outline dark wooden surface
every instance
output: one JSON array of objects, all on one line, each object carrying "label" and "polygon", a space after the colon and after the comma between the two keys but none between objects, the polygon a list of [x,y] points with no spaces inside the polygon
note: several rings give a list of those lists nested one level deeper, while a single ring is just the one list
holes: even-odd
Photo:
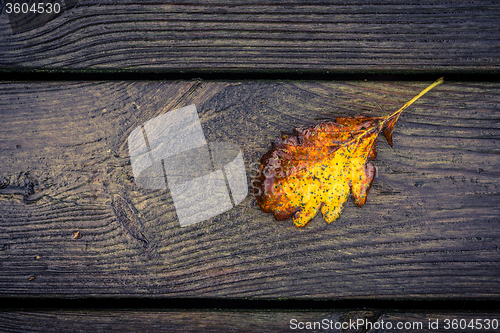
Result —
[{"label": "dark wooden surface", "polygon": [[[393,310],[384,311],[362,310],[355,311],[346,309],[333,311],[285,311],[281,310],[261,311],[157,311],[90,311],[86,310],[76,311],[32,311],[0,312],[0,329],[4,332],[118,332],[256,332],[294,332],[298,331],[356,333],[397,332],[401,333],[410,332],[498,332],[498,314],[492,313],[410,311],[404,313]],[[453,329],[453,325],[460,325],[461,320],[462,329]],[[317,329],[304,329],[315,325]],[[489,325],[491,329],[484,329]]]},{"label": "dark wooden surface", "polygon": [[[0,79],[26,79],[22,72],[44,80],[42,69],[68,73],[94,73],[97,79],[120,73],[165,73],[165,77],[231,77],[240,81],[218,82],[188,81],[154,82],[122,81],[0,83],[0,298],[6,301],[0,314],[0,332],[73,331],[289,332],[292,317],[305,322],[365,318],[393,323],[451,319],[498,319],[498,313],[453,311],[365,310],[362,300],[356,310],[273,311],[249,310],[198,311],[48,310],[9,311],[6,307],[40,298],[123,297],[157,298],[190,297],[203,308],[203,297],[271,299],[384,300],[426,300],[447,299],[499,301],[499,218],[500,84],[465,81],[459,75],[499,73],[500,4],[493,1],[361,1],[342,3],[291,1],[274,4],[251,1],[170,2],[90,1],[65,0],[62,14],[21,21],[2,10],[0,18]],[[404,113],[396,126],[393,150],[382,140],[378,143],[377,177],[363,209],[349,202],[340,219],[328,226],[319,215],[305,229],[297,230],[290,221],[278,222],[260,211],[251,195],[230,212],[186,228],[179,228],[169,191],[146,191],[135,186],[128,154],[127,137],[135,127],[164,112],[196,102],[208,141],[231,141],[243,148],[249,183],[255,163],[280,133],[342,115],[383,115],[395,110],[431,82],[245,81],[244,72],[278,78],[311,72],[314,76],[356,73],[368,77],[370,73],[397,74],[449,74],[458,80],[435,88]],[[393,330],[397,332],[416,332],[420,330]]]},{"label": "dark wooden surface", "polygon": [[176,1],[163,4],[152,1],[89,1],[67,0],[60,15],[22,21],[23,17],[11,18],[3,11],[0,17],[0,69],[41,69],[116,70],[158,72],[263,71],[267,73],[282,70],[288,73],[295,71],[340,72],[393,72],[416,73],[423,71],[486,73],[499,70],[500,22],[500,4],[495,1],[420,1],[351,1],[342,3],[318,1],[289,1],[274,3],[255,1]]},{"label": "dark wooden surface", "polygon": [[[426,86],[428,82],[376,82],[362,81],[218,82],[184,81],[180,82],[90,82],[0,83],[0,293],[2,297],[105,297],[112,296],[173,297],[369,299],[475,299],[498,300],[500,296],[499,212],[500,87],[498,83],[447,82],[435,88],[403,113],[395,128],[393,150],[381,139],[378,144],[378,174],[365,206],[359,209],[349,200],[340,219],[329,225],[319,215],[303,229],[296,229],[291,221],[278,222],[258,208],[250,195],[237,207],[212,219],[183,228],[178,225],[169,191],[144,190],[135,185],[128,155],[127,138],[133,129],[155,116],[195,102],[208,141],[230,141],[242,147],[249,183],[252,175],[252,166],[270,147],[270,143],[279,133],[341,115],[384,115],[395,110]],[[125,223],[116,214],[117,209],[124,212]],[[117,195],[124,199],[118,204],[112,198]],[[137,239],[141,233],[148,241]]]}]

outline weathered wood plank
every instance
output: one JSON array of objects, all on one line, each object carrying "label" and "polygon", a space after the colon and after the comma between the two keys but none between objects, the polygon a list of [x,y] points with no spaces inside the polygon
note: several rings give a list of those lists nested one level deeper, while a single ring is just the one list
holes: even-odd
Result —
[{"label": "weathered wood plank", "polygon": [[[260,210],[251,195],[233,209],[209,220],[183,228],[179,227],[169,190],[143,190],[135,184],[128,155],[127,138],[133,129],[163,112],[196,103],[207,141],[230,141],[242,147],[249,183],[253,172],[252,168],[279,133],[341,115],[381,115],[397,109],[428,84],[420,82],[210,82],[126,82],[2,83],[0,89],[0,291],[3,296],[142,296],[167,297],[344,298],[499,299],[499,193],[500,85],[496,83],[470,83],[448,82],[436,88],[403,113],[395,129],[393,150],[381,140],[376,164],[379,172],[365,206],[358,209],[350,200],[339,220],[328,226],[320,215],[303,229],[296,229],[291,221],[278,222]],[[121,213],[116,213],[115,194],[120,196]],[[120,223],[120,216],[130,217],[128,223]]]},{"label": "weathered wood plank", "polygon": [[4,332],[135,332],[257,332],[292,332],[301,331],[359,333],[392,332],[465,332],[494,332],[499,329],[500,313],[442,312],[425,311],[401,313],[393,311],[364,310],[360,311],[339,310],[333,311],[305,311],[295,312],[279,310],[263,311],[233,311],[83,311],[36,311],[0,312],[0,329]]},{"label": "weathered wood plank", "polygon": [[0,17],[0,69],[75,69],[147,71],[193,71],[197,72],[226,71],[271,71],[275,70],[331,72],[413,72],[426,71],[487,73],[492,70],[498,71],[500,60],[498,54],[499,38],[500,4],[493,1],[456,1],[451,4],[447,1],[354,1],[347,3],[336,3],[301,1],[289,1],[278,4],[258,1],[213,1],[205,3],[196,1],[177,1],[161,4],[157,2],[109,1],[66,1],[61,14],[44,18],[25,20],[21,17],[7,16],[5,9]]}]

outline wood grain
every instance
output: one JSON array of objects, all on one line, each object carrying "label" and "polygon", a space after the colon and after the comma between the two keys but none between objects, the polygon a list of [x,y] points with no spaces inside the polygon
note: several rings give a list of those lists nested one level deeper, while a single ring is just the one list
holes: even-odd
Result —
[{"label": "wood grain", "polygon": [[[305,322],[320,321],[324,319],[335,322],[343,322],[351,318],[376,319],[381,315],[372,311],[343,311],[290,312],[284,311],[215,311],[210,311],[104,311],[100,312],[84,311],[75,312],[67,311],[42,311],[0,312],[0,329],[5,332],[21,332],[27,328],[31,331],[56,332],[64,331],[73,332],[90,331],[95,332],[108,331],[127,332],[266,332],[284,332],[297,331],[290,329],[290,320],[294,319]],[[342,332],[352,332],[346,330]]]},{"label": "wood grain", "polygon": [[500,60],[498,54],[499,38],[500,4],[494,1],[420,1],[350,1],[346,3],[331,3],[320,1],[288,1],[277,4],[271,2],[222,0],[203,3],[196,1],[173,1],[163,4],[152,1],[72,1],[66,0],[60,15],[18,22],[21,18],[14,19],[3,12],[0,16],[0,69],[20,69],[111,70],[149,72],[176,72],[193,71],[198,73],[252,71],[275,71],[364,73],[393,72],[416,73],[423,71],[486,73],[499,70]]},{"label": "wood grain", "polygon": [[[403,113],[395,128],[393,150],[382,139],[378,144],[378,174],[365,206],[359,209],[350,200],[339,220],[329,225],[319,215],[303,229],[296,229],[291,221],[278,222],[260,210],[251,195],[235,208],[208,220],[183,228],[179,226],[170,192],[166,190],[144,190],[135,185],[128,154],[127,139],[132,130],[146,121],[165,112],[195,103],[208,141],[228,141],[238,144],[243,151],[249,185],[257,162],[280,132],[311,124],[340,115],[384,115],[397,109],[426,86],[428,82],[306,82],[219,82],[184,81],[180,82],[90,82],[0,83],[0,294],[4,297],[76,297],[97,296],[268,298],[375,299],[499,299],[499,196],[500,85],[496,83],[472,83],[448,82],[435,88]],[[117,195],[124,200],[118,206],[112,202]]]},{"label": "wood grain", "polygon": [[[317,332],[364,333],[387,332],[443,332],[458,331],[462,332],[495,331],[494,327],[500,319],[498,313],[445,312],[411,311],[406,312],[366,310],[356,311],[343,310],[329,311],[310,311],[292,312],[280,310],[264,311],[212,311],[84,311],[36,311],[0,312],[0,328],[4,332],[62,332],[227,332],[243,332],[248,333],[312,331]],[[480,323],[484,329],[490,319],[490,330],[480,330],[465,326],[463,329],[453,330],[451,326],[454,319],[459,321],[475,324]],[[437,322],[438,326],[429,330],[429,325]],[[316,329],[306,331],[307,324]],[[360,326],[351,325],[361,319]],[[450,328],[446,329],[448,323]]]}]

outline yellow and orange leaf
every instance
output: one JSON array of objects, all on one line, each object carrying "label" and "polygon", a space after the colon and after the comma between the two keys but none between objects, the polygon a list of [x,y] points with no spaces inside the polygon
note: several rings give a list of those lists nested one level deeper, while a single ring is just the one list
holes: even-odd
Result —
[{"label": "yellow and orange leaf", "polygon": [[282,134],[280,139],[273,143],[273,148],[262,157],[259,172],[253,183],[255,197],[262,210],[267,213],[272,213],[277,220],[285,220],[292,217],[296,227],[303,227],[321,211],[325,220],[330,223],[339,218],[350,192],[356,205],[360,207],[364,205],[375,176],[375,167],[367,160],[376,158],[375,144],[381,131],[392,148],[392,135],[395,124],[402,111],[435,86],[443,83],[443,78],[440,78],[413,98],[397,111],[385,117],[338,117],[335,122],[328,121],[306,129],[295,129],[293,134]]}]

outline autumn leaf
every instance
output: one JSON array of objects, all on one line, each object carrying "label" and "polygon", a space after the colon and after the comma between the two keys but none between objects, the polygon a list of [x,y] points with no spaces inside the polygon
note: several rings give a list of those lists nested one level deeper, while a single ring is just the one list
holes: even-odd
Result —
[{"label": "autumn leaf", "polygon": [[279,140],[272,143],[272,149],[262,157],[259,171],[253,182],[254,193],[258,204],[264,212],[273,214],[276,219],[280,221],[293,217],[294,224],[298,227],[303,227],[321,211],[325,220],[330,224],[339,217],[351,191],[354,203],[360,207],[364,205],[375,176],[375,167],[367,160],[376,158],[376,143],[380,132],[384,135],[391,147],[394,126],[402,111],[435,86],[444,82],[441,77],[392,114],[385,117],[338,117],[335,122],[327,121],[306,129],[295,129],[293,134],[282,134]]}]

